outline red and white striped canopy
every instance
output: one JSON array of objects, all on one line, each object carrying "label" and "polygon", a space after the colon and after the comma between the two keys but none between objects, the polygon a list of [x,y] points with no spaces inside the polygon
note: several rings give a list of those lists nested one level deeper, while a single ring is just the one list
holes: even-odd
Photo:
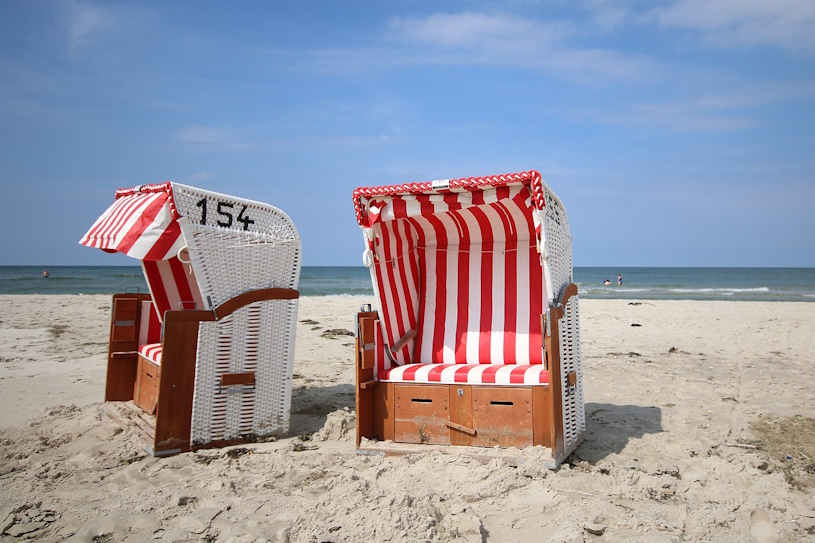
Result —
[{"label": "red and white striped canopy", "polygon": [[149,261],[164,260],[175,256],[184,243],[177,220],[180,216],[177,211],[173,202],[172,187],[170,182],[116,190],[114,203],[100,216],[79,243],[86,246],[98,248],[108,252],[120,252],[137,259]]},{"label": "red and white striped canopy", "polygon": [[542,360],[541,316],[547,296],[540,253],[541,212],[546,206],[540,173],[531,171],[513,174],[357,189],[354,194],[357,219],[363,230],[367,247],[366,256],[380,306],[386,344],[402,346],[393,355],[398,363],[491,364],[540,364]]}]

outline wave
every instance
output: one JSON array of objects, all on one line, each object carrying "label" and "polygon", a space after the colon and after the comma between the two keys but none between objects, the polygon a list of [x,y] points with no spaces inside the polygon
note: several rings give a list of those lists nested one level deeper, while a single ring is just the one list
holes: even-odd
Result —
[{"label": "wave", "polygon": [[722,294],[729,293],[768,293],[773,291],[768,287],[742,288],[730,287],[712,288],[708,287],[702,288],[657,287],[626,287],[586,286],[577,285],[581,290],[599,293],[606,292],[611,294],[616,293],[628,293],[647,292],[656,293],[660,292],[683,293],[718,293]]},{"label": "wave", "polygon": [[696,289],[686,288],[670,288],[665,290],[670,292],[691,293],[738,293],[761,292],[770,292],[771,290],[767,287],[745,288],[730,288],[726,287],[724,288],[700,288]]},{"label": "wave", "polygon": [[634,299],[671,300],[677,299],[690,300],[726,300],[749,301],[801,301],[808,302],[815,301],[815,289],[796,285],[791,288],[785,285],[776,287],[765,286],[747,287],[671,286],[667,285],[653,286],[633,286],[625,287],[594,285],[579,286],[579,291],[585,298],[618,299]]}]

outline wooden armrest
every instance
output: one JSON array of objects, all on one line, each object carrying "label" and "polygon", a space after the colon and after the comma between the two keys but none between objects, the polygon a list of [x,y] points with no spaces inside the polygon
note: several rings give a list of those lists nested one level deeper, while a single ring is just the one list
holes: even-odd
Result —
[{"label": "wooden armrest", "polygon": [[578,289],[576,284],[570,283],[565,289],[561,298],[559,305],[565,306],[568,302],[570,297],[578,295]]},{"label": "wooden armrest", "polygon": [[250,291],[240,294],[228,300],[211,310],[189,310],[169,311],[165,312],[165,322],[170,321],[180,322],[187,321],[210,322],[219,320],[230,315],[241,308],[255,302],[275,300],[289,300],[299,298],[299,290],[284,288],[268,288]]},{"label": "wooden armrest", "polygon": [[577,284],[571,283],[565,288],[560,300],[555,307],[551,307],[549,310],[549,319],[547,319],[545,313],[541,315],[541,321],[542,335],[546,337],[551,335],[552,321],[559,321],[564,315],[565,307],[571,297],[578,295]]},{"label": "wooden armrest", "polygon": [[408,330],[405,335],[395,342],[391,347],[391,352],[395,353],[402,349],[406,343],[412,339],[416,334],[416,330]]},{"label": "wooden armrest", "polygon": [[242,307],[258,301],[281,300],[289,300],[299,298],[299,291],[294,289],[282,288],[269,288],[250,291],[238,295],[224,302],[212,310],[214,311],[218,320],[231,314]]}]

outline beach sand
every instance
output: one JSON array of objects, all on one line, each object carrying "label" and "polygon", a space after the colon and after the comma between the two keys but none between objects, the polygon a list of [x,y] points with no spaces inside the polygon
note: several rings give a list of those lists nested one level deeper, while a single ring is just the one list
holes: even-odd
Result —
[{"label": "beach sand", "polygon": [[325,331],[353,329],[353,314],[367,298],[313,297],[301,299],[295,363],[290,435],[274,442],[207,450],[160,459],[147,456],[135,432],[113,423],[102,408],[110,297],[95,296],[0,296],[0,542],[21,540],[114,542],[127,541],[544,541],[573,542],[596,541],[815,541],[815,303],[584,300],[580,302],[587,436],[570,461],[554,472],[531,460],[517,469],[497,460],[485,465],[462,455],[434,453],[384,459],[354,454],[353,337]]}]

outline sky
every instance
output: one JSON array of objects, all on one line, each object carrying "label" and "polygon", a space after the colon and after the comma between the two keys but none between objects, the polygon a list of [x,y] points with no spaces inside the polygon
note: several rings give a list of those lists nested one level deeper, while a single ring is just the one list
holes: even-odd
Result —
[{"label": "sky", "polygon": [[470,2],[403,1],[193,2],[47,1],[5,0],[0,9],[0,265],[128,265],[134,260],[79,246],[77,241],[113,200],[114,189],[169,180],[274,204],[292,217],[302,238],[304,265],[362,265],[363,243],[350,196],[356,187],[538,170],[566,207],[572,234],[575,266],[722,266],[815,267],[815,3],[811,0],[613,0]]}]

